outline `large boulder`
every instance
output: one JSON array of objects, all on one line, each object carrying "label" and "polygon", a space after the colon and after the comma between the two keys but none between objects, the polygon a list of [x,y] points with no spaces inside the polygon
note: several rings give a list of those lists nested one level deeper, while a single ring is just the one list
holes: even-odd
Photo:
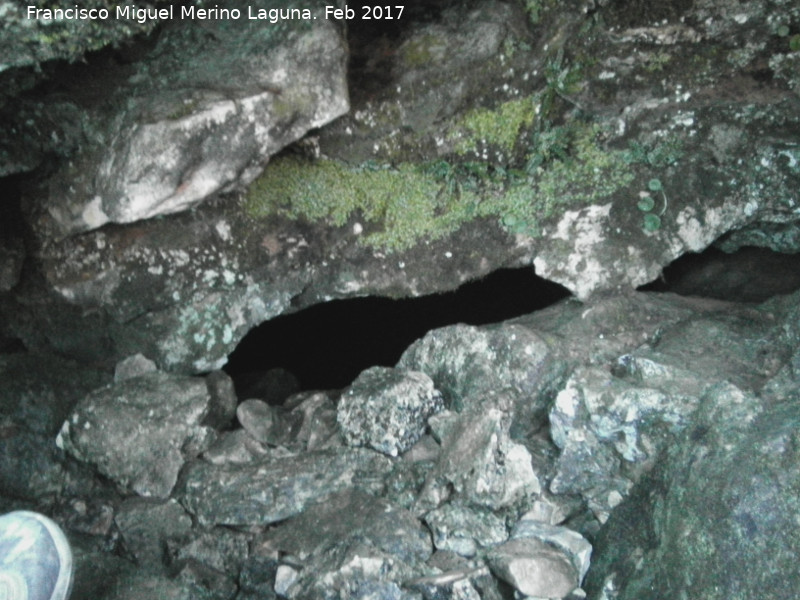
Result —
[{"label": "large boulder", "polygon": [[202,450],[211,433],[202,423],[210,411],[211,395],[204,379],[153,372],[98,389],[85,397],[64,423],[56,441],[57,445],[79,460],[94,466],[105,476],[145,497],[166,498],[170,494],[185,461]]},{"label": "large boulder", "polygon": [[793,595],[800,572],[795,557],[800,548],[795,534],[799,480],[796,437],[799,415],[796,400],[766,408],[754,397],[720,385],[706,396],[703,407],[708,413],[669,451],[669,457],[614,515],[600,539],[590,587],[600,598],[612,593],[619,600],[661,598],[667,595],[715,599],[748,598],[780,599]]},{"label": "large boulder", "polygon": [[[349,110],[345,75],[346,47],[339,30],[330,21],[307,12],[306,19],[284,20],[277,26],[266,27],[259,21],[242,17],[202,21],[198,17],[175,19],[175,25],[165,28],[151,52],[137,63],[92,72],[93,84],[108,88],[102,103],[86,96],[79,81],[64,83],[70,92],[38,100],[39,110],[57,121],[70,119],[76,130],[65,133],[67,145],[84,138],[60,169],[40,189],[30,192],[27,202],[36,206],[34,219],[44,234],[59,237],[100,227],[108,222],[127,223],[185,210],[216,192],[248,184],[260,173],[272,154]],[[222,10],[241,11],[237,2]]]}]

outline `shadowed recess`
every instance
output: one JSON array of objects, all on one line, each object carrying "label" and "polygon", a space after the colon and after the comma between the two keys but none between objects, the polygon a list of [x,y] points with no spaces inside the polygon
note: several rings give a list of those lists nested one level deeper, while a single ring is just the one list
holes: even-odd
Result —
[{"label": "shadowed recess", "polygon": [[715,248],[710,248],[701,253],[689,253],[679,258],[664,268],[661,278],[639,288],[640,291],[672,292],[680,295],[704,297],[737,302],[761,302],[777,295],[792,293],[800,288],[800,254],[786,254],[759,247],[744,247],[735,252],[727,253]]},{"label": "shadowed recess", "polygon": [[236,380],[239,375],[281,367],[297,377],[302,389],[336,389],[346,386],[364,369],[374,365],[393,366],[407,347],[431,329],[457,323],[478,325],[501,321],[541,309],[570,295],[564,287],[536,276],[532,268],[499,270],[476,282],[466,284],[453,292],[403,300],[371,297],[332,301],[268,321],[249,332],[230,356],[225,370]]}]

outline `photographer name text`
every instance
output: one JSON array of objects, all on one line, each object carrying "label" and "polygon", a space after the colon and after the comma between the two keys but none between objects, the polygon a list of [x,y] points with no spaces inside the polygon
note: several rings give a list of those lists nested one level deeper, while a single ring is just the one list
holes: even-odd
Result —
[{"label": "photographer name text", "polygon": [[248,5],[246,9],[230,8],[223,8],[216,5],[212,8],[198,8],[194,6],[170,5],[162,8],[140,7],[133,5],[118,6],[114,8],[87,8],[77,5],[66,8],[41,8],[35,5],[28,5],[26,15],[28,19],[48,21],[73,20],[106,20],[111,19],[135,21],[142,24],[152,21],[175,20],[252,20],[267,21],[273,24],[285,20],[314,20],[318,17],[331,20],[393,20],[401,18],[404,10],[404,5],[389,5],[359,6],[359,8],[326,6],[324,12],[319,12],[306,8],[267,9]]}]

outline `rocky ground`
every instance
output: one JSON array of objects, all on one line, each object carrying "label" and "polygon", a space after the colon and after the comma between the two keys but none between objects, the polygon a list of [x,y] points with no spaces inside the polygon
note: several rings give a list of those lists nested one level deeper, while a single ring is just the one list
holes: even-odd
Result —
[{"label": "rocky ground", "polygon": [[[3,356],[4,374],[25,373],[4,389],[3,482],[7,505],[41,508],[63,523],[76,547],[76,598],[439,598],[583,598],[620,598],[663,597],[664,591],[713,598],[790,595],[795,581],[771,573],[793,573],[797,543],[793,531],[798,482],[795,432],[800,346],[800,293],[750,305],[649,292],[587,303],[568,300],[526,316],[483,327],[455,325],[433,330],[408,348],[396,366],[368,368],[345,390],[293,393],[280,404],[255,397],[237,399],[231,379],[220,370],[200,378],[166,373],[141,356],[119,364],[112,383],[87,373],[75,386],[74,364],[24,353]],[[43,399],[68,398],[79,401],[57,408]]]}]

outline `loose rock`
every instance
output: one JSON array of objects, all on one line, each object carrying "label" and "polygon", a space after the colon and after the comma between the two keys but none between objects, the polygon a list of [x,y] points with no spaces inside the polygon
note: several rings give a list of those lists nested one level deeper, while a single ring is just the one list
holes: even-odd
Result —
[{"label": "loose rock", "polygon": [[373,367],[363,372],[341,396],[337,409],[337,421],[345,439],[350,446],[368,446],[390,456],[396,456],[408,450],[425,432],[428,417],[442,410],[444,406],[441,394],[434,387],[433,381],[423,373],[412,371],[403,371],[381,367]]},{"label": "loose rock", "polygon": [[539,598],[564,598],[579,586],[578,575],[570,560],[564,554],[545,543],[532,538],[524,538],[509,541],[493,549],[487,557],[490,567],[495,574],[523,594]]},{"label": "loose rock", "polygon": [[391,470],[391,461],[376,452],[362,449],[348,449],[344,451],[319,451],[300,454],[267,458],[244,464],[224,464],[216,465],[202,461],[196,461],[188,466],[178,492],[183,504],[204,524],[244,525],[267,524],[301,513],[308,504],[328,494],[354,486],[369,491],[381,490],[383,477]]}]

